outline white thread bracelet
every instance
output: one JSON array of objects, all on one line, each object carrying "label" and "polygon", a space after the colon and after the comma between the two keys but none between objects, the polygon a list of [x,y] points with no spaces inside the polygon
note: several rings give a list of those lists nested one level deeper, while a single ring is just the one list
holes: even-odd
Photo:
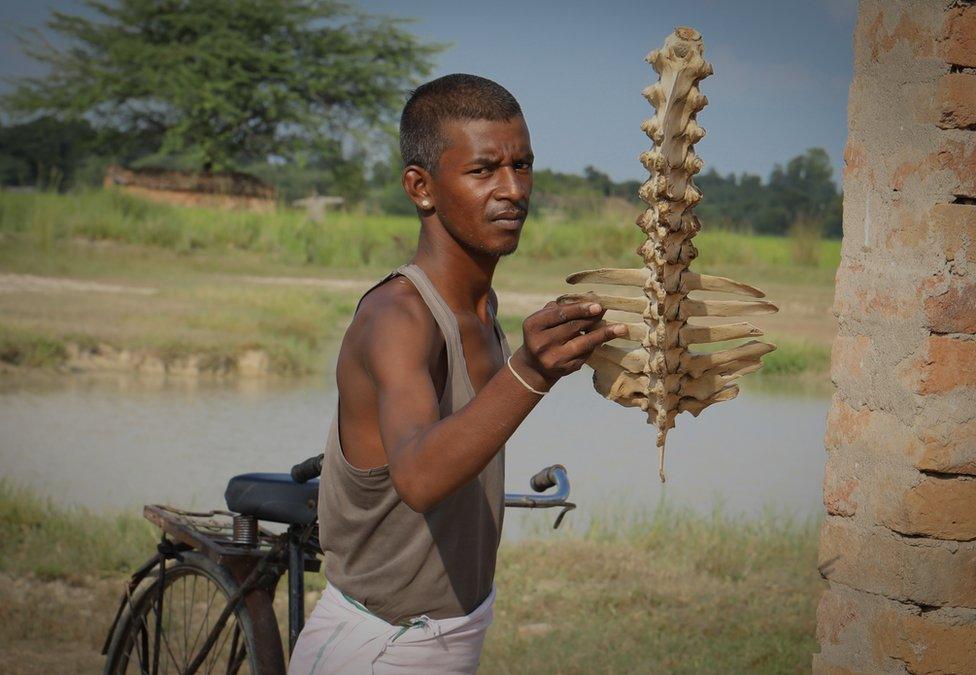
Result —
[{"label": "white thread bracelet", "polygon": [[549,392],[536,390],[532,387],[517,373],[511,364],[511,360],[512,356],[509,356],[506,362],[510,371],[517,380],[521,384],[527,389],[531,392],[536,394],[540,396],[544,396],[544,395]]}]

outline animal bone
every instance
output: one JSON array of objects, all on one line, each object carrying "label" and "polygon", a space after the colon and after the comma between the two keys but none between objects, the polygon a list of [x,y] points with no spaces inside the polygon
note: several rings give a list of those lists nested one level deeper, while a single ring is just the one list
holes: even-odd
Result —
[{"label": "animal bone", "polygon": [[639,196],[649,206],[637,219],[637,225],[646,235],[646,240],[638,249],[645,266],[632,269],[602,268],[573,273],[565,279],[571,284],[590,283],[639,288],[644,296],[610,295],[591,291],[560,296],[558,302],[597,302],[607,309],[638,315],[641,321],[623,321],[628,333],[620,339],[639,343],[637,350],[606,344],[595,349],[587,363],[594,369],[594,386],[600,394],[622,405],[641,408],[656,427],[660,459],[659,477],[664,481],[664,450],[667,431],[673,427],[676,415],[686,411],[697,417],[709,405],[734,398],[739,390],[733,381],[762,367],[761,357],[775,349],[770,343],[752,341],[719,351],[699,353],[688,350],[689,346],[763,335],[758,327],[745,322],[716,325],[689,324],[687,320],[697,317],[733,317],[776,313],[777,306],[764,300],[721,300],[690,298],[692,291],[722,292],[762,299],[765,294],[755,287],[723,277],[696,273],[687,269],[698,253],[691,240],[702,226],[692,209],[703,198],[692,178],[704,166],[692,147],[706,134],[695,118],[708,102],[696,85],[713,71],[704,59],[701,35],[695,29],[680,27],[665,40],[664,46],[645,57],[659,75],[659,81],[642,92],[657,112],[641,125],[655,146],[639,157],[651,176],[639,189]]}]

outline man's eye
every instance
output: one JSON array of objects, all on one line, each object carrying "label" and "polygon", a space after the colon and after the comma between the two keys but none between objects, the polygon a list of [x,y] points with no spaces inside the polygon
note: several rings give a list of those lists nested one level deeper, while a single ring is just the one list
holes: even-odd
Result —
[{"label": "man's eye", "polygon": [[523,171],[532,171],[532,164],[527,162],[519,162],[515,164],[515,169]]},{"label": "man's eye", "polygon": [[478,168],[473,170],[471,173],[482,175],[489,173],[491,171],[490,167],[480,167]]}]

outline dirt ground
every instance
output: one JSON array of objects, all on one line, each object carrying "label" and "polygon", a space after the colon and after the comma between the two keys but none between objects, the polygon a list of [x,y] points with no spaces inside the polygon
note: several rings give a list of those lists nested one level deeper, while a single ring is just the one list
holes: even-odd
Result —
[{"label": "dirt ground", "polygon": [[[158,302],[146,298],[158,294],[159,288],[148,286],[26,274],[0,274],[0,310],[9,317],[35,313],[40,309],[62,330],[70,330],[74,321],[70,316],[78,316],[82,330],[85,322],[81,317],[99,317],[98,321],[111,319],[104,311],[111,307],[125,315],[127,305],[141,305],[146,302]],[[831,312],[833,296],[831,287],[767,284],[763,286],[769,299],[779,306],[779,312],[773,315],[749,318],[770,336],[785,336],[795,340],[804,340],[819,344],[830,344],[836,331],[836,322]],[[322,289],[357,296],[370,286],[369,280],[332,277],[303,277],[236,275],[222,275],[222,281],[230,285],[247,285]],[[572,288],[553,286],[550,292],[524,292],[502,286],[497,289],[502,313],[522,317],[540,308],[548,301]],[[117,298],[110,306],[98,297],[106,294],[129,297]]]}]

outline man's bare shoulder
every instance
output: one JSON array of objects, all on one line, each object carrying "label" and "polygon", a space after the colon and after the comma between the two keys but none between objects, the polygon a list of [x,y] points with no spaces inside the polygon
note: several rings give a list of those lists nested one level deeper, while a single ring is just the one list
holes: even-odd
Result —
[{"label": "man's bare shoulder", "polygon": [[374,289],[363,298],[347,337],[352,337],[367,354],[378,346],[387,349],[400,345],[425,357],[443,342],[443,337],[425,301],[414,285],[405,277],[397,276]]}]

